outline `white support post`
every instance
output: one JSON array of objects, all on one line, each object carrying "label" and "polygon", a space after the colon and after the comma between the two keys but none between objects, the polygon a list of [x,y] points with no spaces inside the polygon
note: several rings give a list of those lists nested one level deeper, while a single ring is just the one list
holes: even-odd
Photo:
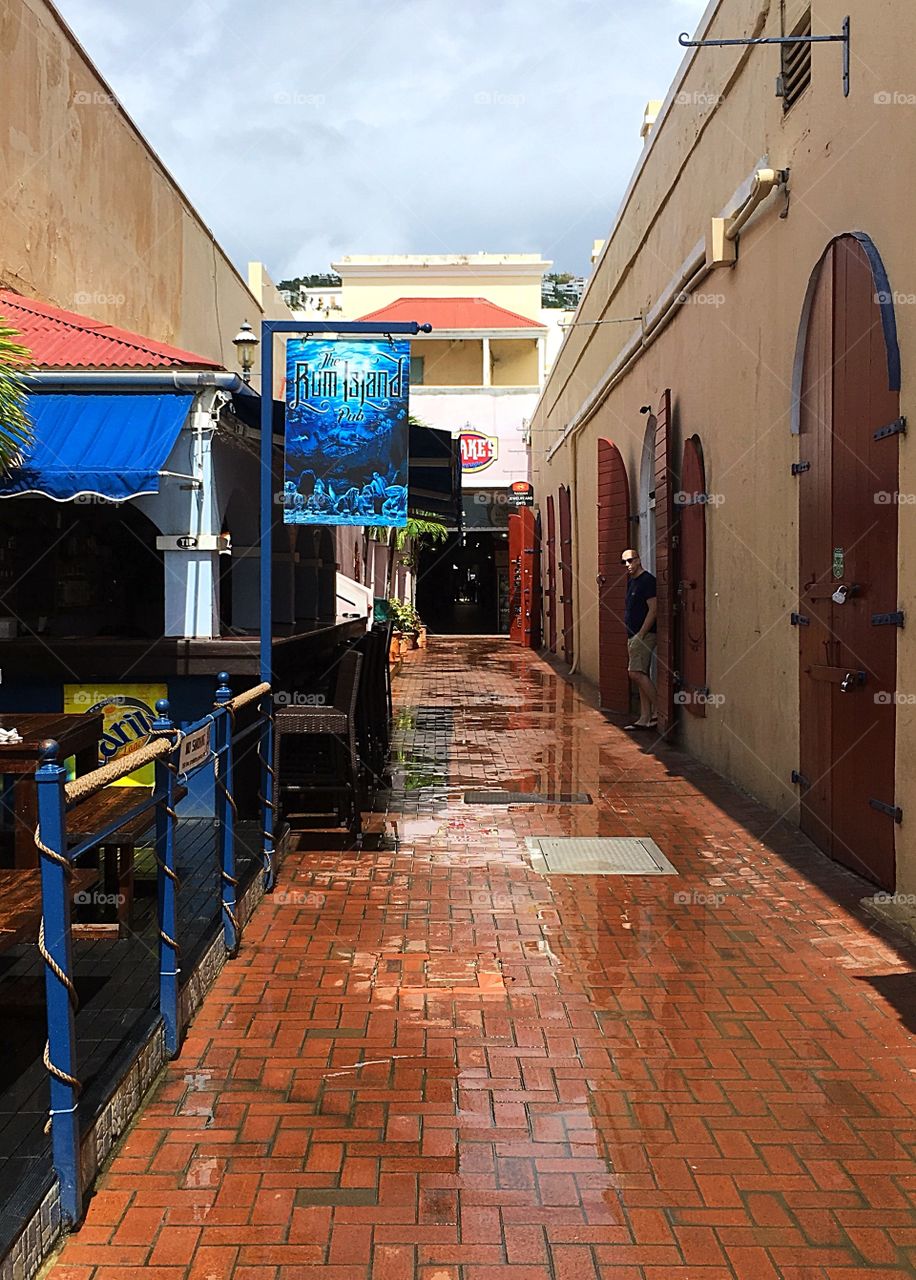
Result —
[{"label": "white support post", "polygon": [[492,375],[491,358],[490,341],[489,337],[482,338],[483,387],[490,387],[492,384]]}]

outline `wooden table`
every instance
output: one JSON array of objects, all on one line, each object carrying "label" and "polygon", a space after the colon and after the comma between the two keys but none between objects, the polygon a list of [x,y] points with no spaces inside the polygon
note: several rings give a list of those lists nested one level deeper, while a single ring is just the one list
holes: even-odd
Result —
[{"label": "wooden table", "polygon": [[[41,873],[39,869],[10,870],[0,870],[0,952],[22,942],[33,942],[37,940],[42,914],[41,885]],[[91,868],[74,870],[69,882],[71,898],[91,888],[99,878],[99,872]]]},{"label": "wooden table", "polygon": [[22,737],[20,743],[0,743],[0,774],[18,775],[13,789],[14,837],[14,861],[16,868],[38,867],[38,853],[34,843],[34,832],[37,821],[37,792],[33,774],[39,762],[41,742],[53,737],[60,745],[58,760],[61,764],[68,757],[75,756],[77,776],[90,771],[98,766],[98,745],[103,729],[103,715],[95,713],[0,713],[0,728],[17,728]]}]

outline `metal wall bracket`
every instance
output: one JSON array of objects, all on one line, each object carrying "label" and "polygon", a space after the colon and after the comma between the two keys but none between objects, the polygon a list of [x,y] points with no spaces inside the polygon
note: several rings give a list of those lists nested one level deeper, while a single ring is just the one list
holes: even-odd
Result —
[{"label": "metal wall bracket", "polygon": [[843,23],[841,33],[836,35],[824,35],[742,38],[691,40],[687,32],[682,32],[678,38],[679,44],[683,47],[710,47],[803,44],[838,42],[843,44],[843,60],[842,79],[844,96],[849,96],[850,86],[850,19],[847,15]]},{"label": "metal wall bracket", "polygon": [[899,434],[905,434],[907,429],[907,421],[905,416],[901,416],[892,423],[875,431],[872,438],[879,440]]},{"label": "metal wall bracket", "polygon": [[792,612],[790,615],[790,624],[794,626],[810,625],[810,618],[807,616],[797,612]]},{"label": "metal wall bracket", "polygon": [[871,615],[871,625],[876,626],[888,625],[902,628],[904,625],[904,611],[896,611],[887,613],[876,613]]},{"label": "metal wall bracket", "polygon": [[902,823],[903,816],[903,812],[901,808],[881,801],[876,799],[869,799],[868,803],[871,808],[881,813],[893,818],[894,822],[898,824]]},{"label": "metal wall bracket", "polygon": [[810,781],[802,774],[796,770],[792,770],[791,775],[791,780],[794,785],[800,786],[806,789],[810,788]]},{"label": "metal wall bracket", "polygon": [[802,461],[791,464],[791,474],[794,476],[804,473],[810,470],[811,464],[809,461]]}]

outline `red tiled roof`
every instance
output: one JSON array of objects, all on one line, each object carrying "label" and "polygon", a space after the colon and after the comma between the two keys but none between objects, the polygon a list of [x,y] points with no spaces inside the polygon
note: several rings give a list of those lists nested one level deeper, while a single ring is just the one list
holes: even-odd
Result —
[{"label": "red tiled roof", "polygon": [[437,298],[401,298],[381,309],[359,318],[364,321],[414,321],[432,324],[434,330],[483,330],[517,328],[532,329],[545,327],[541,323],[499,306],[483,298],[441,297]]},{"label": "red tiled roof", "polygon": [[34,366],[47,369],[113,369],[190,367],[221,370],[222,365],[212,360],[113,326],[80,314],[63,310],[46,303],[24,297],[6,289],[0,289],[0,315],[18,330],[21,343],[30,350]]}]

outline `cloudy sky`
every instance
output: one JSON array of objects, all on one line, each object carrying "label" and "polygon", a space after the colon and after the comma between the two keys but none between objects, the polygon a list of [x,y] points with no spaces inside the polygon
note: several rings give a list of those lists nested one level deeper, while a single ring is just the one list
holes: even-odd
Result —
[{"label": "cloudy sky", "polygon": [[682,55],[677,33],[694,29],[706,0],[449,0],[155,0],[57,0],[58,7],[122,102],[236,263],[262,259],[275,278],[327,269],[330,261],[345,253],[541,252],[561,270],[586,271],[593,239],[605,236],[642,145],[639,130],[646,101],[664,95]]}]

